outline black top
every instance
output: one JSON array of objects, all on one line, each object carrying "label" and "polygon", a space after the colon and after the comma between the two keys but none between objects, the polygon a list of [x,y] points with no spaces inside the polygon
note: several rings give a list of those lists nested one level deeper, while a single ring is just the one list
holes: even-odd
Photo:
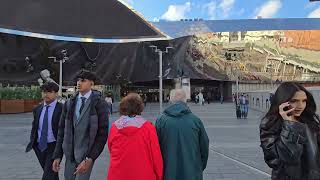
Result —
[{"label": "black top", "polygon": [[[270,168],[272,168],[272,180],[320,180],[319,159],[319,131],[316,131],[307,123],[286,121],[281,119],[275,120],[263,119],[260,125],[260,134],[261,146],[263,150],[265,161]],[[281,126],[278,126],[280,122]]]},{"label": "black top", "polygon": [[0,8],[0,28],[4,28],[23,31],[45,34],[65,36],[90,37],[104,39],[129,39],[143,37],[165,37],[146,21],[120,2],[116,0],[92,0],[88,1],[70,0],[22,0],[2,0]]}]

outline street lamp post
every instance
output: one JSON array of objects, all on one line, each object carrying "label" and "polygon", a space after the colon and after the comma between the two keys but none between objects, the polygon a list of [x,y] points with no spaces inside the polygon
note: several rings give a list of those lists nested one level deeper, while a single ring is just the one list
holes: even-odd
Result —
[{"label": "street lamp post", "polygon": [[166,49],[167,50],[163,51],[156,46],[152,45],[153,46],[149,46],[153,49],[154,49],[157,54],[158,52],[159,58],[159,96],[160,110],[160,114],[163,110],[163,53],[168,53],[169,51],[169,49],[173,49],[173,47],[166,47]]},{"label": "street lamp post", "polygon": [[270,71],[270,78],[271,80],[270,81],[271,89],[273,89],[273,73],[271,69]]},{"label": "street lamp post", "polygon": [[62,51],[61,49],[61,52],[63,56],[63,58],[62,59],[58,59],[55,57],[48,57],[49,59],[53,59],[54,62],[59,62],[59,91],[58,93],[61,98],[62,96],[62,91],[63,75],[63,63],[65,63],[69,58],[67,56],[67,50],[63,49]]},{"label": "street lamp post", "polygon": [[238,103],[239,94],[239,90],[240,90],[239,86],[239,82],[240,74],[239,76],[240,73],[238,69],[236,68],[234,71],[232,66],[231,65],[231,72],[235,72],[233,74],[235,73],[236,77],[236,100]]},{"label": "street lamp post", "polygon": [[238,102],[239,96],[239,74],[237,71],[237,75],[236,78],[237,76],[236,83],[236,96]]}]

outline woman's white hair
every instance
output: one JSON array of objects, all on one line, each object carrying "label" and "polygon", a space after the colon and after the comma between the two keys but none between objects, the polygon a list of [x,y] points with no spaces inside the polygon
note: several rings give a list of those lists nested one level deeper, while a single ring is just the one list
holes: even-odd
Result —
[{"label": "woman's white hair", "polygon": [[186,102],[187,102],[186,93],[183,89],[173,89],[172,91],[171,89],[170,96],[170,101],[173,103],[175,103],[179,101]]}]

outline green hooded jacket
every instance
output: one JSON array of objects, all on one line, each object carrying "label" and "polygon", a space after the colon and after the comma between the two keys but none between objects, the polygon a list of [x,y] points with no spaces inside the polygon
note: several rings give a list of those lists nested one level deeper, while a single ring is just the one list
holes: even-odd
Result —
[{"label": "green hooded jacket", "polygon": [[164,180],[203,180],[203,171],[206,167],[208,158],[209,144],[209,140],[203,125],[202,121],[191,112],[186,103],[182,102],[178,102],[168,107],[160,117],[156,120],[156,127],[164,163]]}]

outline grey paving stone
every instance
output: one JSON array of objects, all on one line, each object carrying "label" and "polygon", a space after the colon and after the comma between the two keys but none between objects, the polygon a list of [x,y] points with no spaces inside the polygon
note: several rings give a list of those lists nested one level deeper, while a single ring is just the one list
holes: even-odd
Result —
[{"label": "grey paving stone", "polygon": [[[206,128],[210,141],[210,153],[207,167],[204,173],[204,180],[266,180],[271,178],[261,172],[271,173],[270,169],[264,164],[262,152],[259,146],[259,125],[262,114],[256,111],[250,111],[247,119],[235,119],[235,112],[233,104],[227,103],[223,104],[213,103],[208,105],[202,106],[193,104],[189,104],[193,112],[201,118]],[[32,180],[40,179],[42,173],[41,169],[33,152],[28,153],[24,153],[25,147],[28,141],[31,128],[32,116],[30,112],[25,114],[5,115],[0,115],[0,163],[0,180]],[[93,180],[102,180],[106,179],[109,161],[109,156],[107,146],[104,151],[95,164],[91,178]],[[148,103],[143,116],[153,122],[159,114],[158,109],[158,104],[149,104]],[[119,116],[115,113],[111,118],[110,124]],[[61,180],[63,178],[63,169],[60,173]],[[220,155],[221,152],[224,156]]]}]

